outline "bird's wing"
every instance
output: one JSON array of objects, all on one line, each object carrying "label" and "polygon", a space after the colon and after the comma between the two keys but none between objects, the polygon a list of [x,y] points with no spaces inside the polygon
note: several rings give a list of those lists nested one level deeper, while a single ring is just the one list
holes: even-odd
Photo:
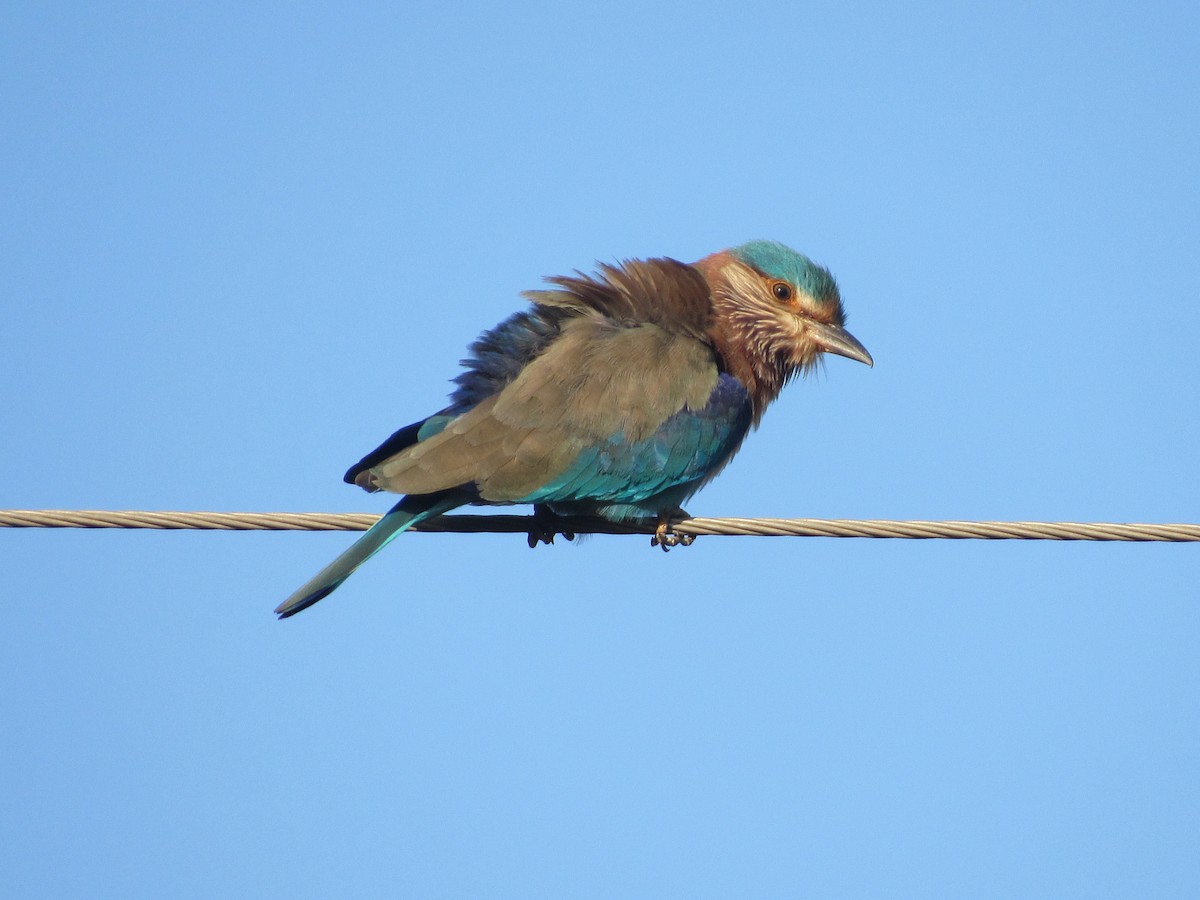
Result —
[{"label": "bird's wing", "polygon": [[433,416],[400,429],[347,471],[343,480],[367,486],[368,470],[437,433],[448,423],[512,383],[530,363],[561,337],[564,325],[579,317],[604,319],[626,327],[652,323],[671,334],[705,341],[711,310],[709,285],[698,269],[668,258],[627,261],[619,266],[601,265],[598,276],[583,275],[547,278],[555,289],[526,292],[535,305],[529,310],[517,313],[483,334],[471,346],[471,356],[463,362],[466,370],[455,379],[457,385],[450,406]]},{"label": "bird's wing", "polygon": [[749,426],[748,401],[739,383],[719,374],[714,350],[704,341],[648,323],[624,327],[605,317],[590,312],[567,321],[559,337],[499,392],[446,424],[440,432],[423,439],[371,468],[366,478],[373,487],[401,493],[426,494],[473,484],[480,500],[493,503],[586,500],[637,502],[678,484],[701,481],[730,456]]}]

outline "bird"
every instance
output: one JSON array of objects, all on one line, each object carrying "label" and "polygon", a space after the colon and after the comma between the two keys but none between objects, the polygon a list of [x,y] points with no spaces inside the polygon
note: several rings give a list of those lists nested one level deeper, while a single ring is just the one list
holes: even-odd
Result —
[{"label": "bird", "polygon": [[421,522],[465,505],[534,505],[529,545],[553,541],[556,525],[574,516],[597,516],[614,522],[657,517],[654,543],[666,548],[691,541],[672,528],[687,516],[681,505],[723,469],[787,383],[820,363],[827,352],[873,366],[872,354],[845,329],[846,314],[832,273],[803,254],[775,241],[754,240],[688,264],[666,257],[598,264],[595,273],[547,277],[545,289],[523,292],[530,305],[484,333],[471,345],[446,407],[397,431],[348,470],[343,479],[366,490],[399,493],[404,496],[351,546],[281,603],[274,612],[285,619],[322,600],[395,537]]}]

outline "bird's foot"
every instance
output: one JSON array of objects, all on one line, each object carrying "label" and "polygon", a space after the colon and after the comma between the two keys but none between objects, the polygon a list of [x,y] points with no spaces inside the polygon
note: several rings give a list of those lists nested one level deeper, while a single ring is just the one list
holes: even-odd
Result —
[{"label": "bird's foot", "polygon": [[563,530],[564,520],[544,504],[535,504],[527,539],[528,545],[531,549],[542,543],[553,545],[556,535],[561,534],[567,541],[574,541],[577,536],[574,532]]},{"label": "bird's foot", "polygon": [[656,529],[654,535],[651,539],[651,547],[660,546],[664,552],[668,552],[673,546],[689,546],[695,541],[695,536],[688,534],[679,534],[674,531],[674,525],[690,517],[683,509],[678,508],[660,512]]}]

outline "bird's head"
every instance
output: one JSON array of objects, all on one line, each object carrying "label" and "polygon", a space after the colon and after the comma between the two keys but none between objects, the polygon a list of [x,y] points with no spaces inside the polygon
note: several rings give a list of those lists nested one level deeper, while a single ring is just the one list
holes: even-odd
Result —
[{"label": "bird's head", "polygon": [[713,309],[710,338],[733,375],[745,382],[755,400],[756,418],[791,378],[817,364],[826,352],[874,365],[870,353],[844,328],[845,314],[837,285],[830,272],[804,255],[773,241],[755,241],[710,256],[695,263],[710,285]]}]

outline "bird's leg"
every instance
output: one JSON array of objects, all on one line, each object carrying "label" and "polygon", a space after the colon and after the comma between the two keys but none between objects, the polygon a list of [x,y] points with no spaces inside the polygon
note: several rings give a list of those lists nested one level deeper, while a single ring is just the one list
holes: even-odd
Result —
[{"label": "bird's leg", "polygon": [[530,527],[528,533],[528,546],[533,549],[541,543],[549,545],[553,544],[557,533],[561,533],[567,541],[574,541],[576,536],[574,532],[562,530],[564,520],[550,509],[547,504],[534,504]]},{"label": "bird's leg", "polygon": [[674,530],[674,525],[691,517],[681,508],[677,507],[673,509],[660,511],[658,518],[658,523],[654,535],[651,539],[651,546],[660,546],[665,553],[675,546],[690,546],[694,541],[696,536],[687,534],[677,534]]}]

